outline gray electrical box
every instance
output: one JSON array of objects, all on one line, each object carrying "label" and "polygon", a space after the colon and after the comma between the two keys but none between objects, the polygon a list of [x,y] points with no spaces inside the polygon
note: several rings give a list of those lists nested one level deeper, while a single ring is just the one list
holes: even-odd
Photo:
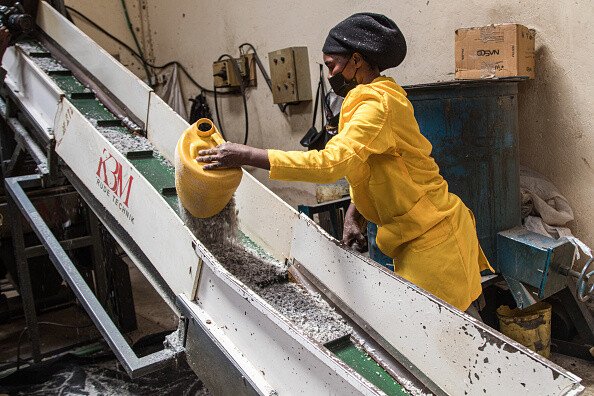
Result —
[{"label": "gray electrical box", "polygon": [[292,47],[274,51],[269,53],[269,61],[272,86],[273,100],[275,104],[284,103],[290,103],[311,100],[312,98],[311,82],[309,68],[309,60],[307,47]]}]

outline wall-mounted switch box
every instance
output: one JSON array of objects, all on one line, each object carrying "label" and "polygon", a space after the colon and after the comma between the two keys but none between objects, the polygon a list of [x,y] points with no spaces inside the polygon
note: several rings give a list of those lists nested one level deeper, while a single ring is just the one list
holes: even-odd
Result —
[{"label": "wall-mounted switch box", "polygon": [[241,56],[241,57],[234,60],[237,64],[239,71],[239,76],[237,70],[230,59],[224,59],[213,63],[213,68],[214,86],[218,88],[235,88],[240,87],[241,81],[244,81],[245,86],[256,86],[256,70],[254,54],[250,53]]},{"label": "wall-mounted switch box", "polygon": [[218,88],[224,88],[239,87],[241,82],[241,76],[237,73],[235,68],[230,59],[224,59],[213,63],[213,68],[214,86]]},{"label": "wall-mounted switch box", "polygon": [[213,68],[214,86],[218,88],[224,88],[239,87],[241,82],[241,76],[237,73],[235,68],[230,59],[225,59],[213,63]]},{"label": "wall-mounted switch box", "polygon": [[308,52],[307,47],[291,47],[275,51],[269,53],[269,61],[272,86],[273,100],[275,104],[297,102],[311,100],[312,95]]}]

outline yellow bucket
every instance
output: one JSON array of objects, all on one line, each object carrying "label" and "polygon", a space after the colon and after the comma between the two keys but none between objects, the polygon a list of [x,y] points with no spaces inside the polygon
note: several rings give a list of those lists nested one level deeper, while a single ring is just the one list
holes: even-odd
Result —
[{"label": "yellow bucket", "polygon": [[[183,132],[177,144],[175,156],[175,180],[177,193],[181,203],[194,217],[203,218],[211,217],[217,214],[228,204],[241,181],[242,175],[242,169],[227,169],[204,171],[203,164],[195,161],[200,150],[213,148],[225,142],[211,120],[203,117]],[[198,126],[206,126],[208,130],[201,130]]]},{"label": "yellow bucket", "polygon": [[497,310],[497,314],[499,321],[500,331],[507,336],[541,355],[547,359],[550,355],[551,331],[551,317],[552,309],[550,304],[543,302],[539,302],[525,309],[511,309],[507,306],[500,306]]}]

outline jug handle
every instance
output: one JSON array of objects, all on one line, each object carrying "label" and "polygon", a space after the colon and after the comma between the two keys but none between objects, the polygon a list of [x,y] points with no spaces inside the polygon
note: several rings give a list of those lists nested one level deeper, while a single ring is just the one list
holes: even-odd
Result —
[{"label": "jug handle", "polygon": [[216,132],[212,134],[211,137],[215,142],[217,146],[222,144],[226,142],[224,138],[222,137],[218,131],[214,131]]}]

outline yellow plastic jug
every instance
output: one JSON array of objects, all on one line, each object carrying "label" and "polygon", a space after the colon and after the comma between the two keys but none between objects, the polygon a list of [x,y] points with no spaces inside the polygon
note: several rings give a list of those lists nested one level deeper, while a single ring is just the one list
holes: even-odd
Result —
[{"label": "yellow plastic jug", "polygon": [[[210,119],[202,118],[188,128],[181,136],[177,144],[175,156],[175,181],[178,196],[182,204],[194,217],[203,218],[211,217],[217,214],[228,204],[241,181],[242,175],[242,169],[228,169],[204,171],[203,164],[196,161],[199,150],[213,148],[225,142],[223,138]],[[204,131],[199,128],[200,125],[204,129],[209,128]]]}]

